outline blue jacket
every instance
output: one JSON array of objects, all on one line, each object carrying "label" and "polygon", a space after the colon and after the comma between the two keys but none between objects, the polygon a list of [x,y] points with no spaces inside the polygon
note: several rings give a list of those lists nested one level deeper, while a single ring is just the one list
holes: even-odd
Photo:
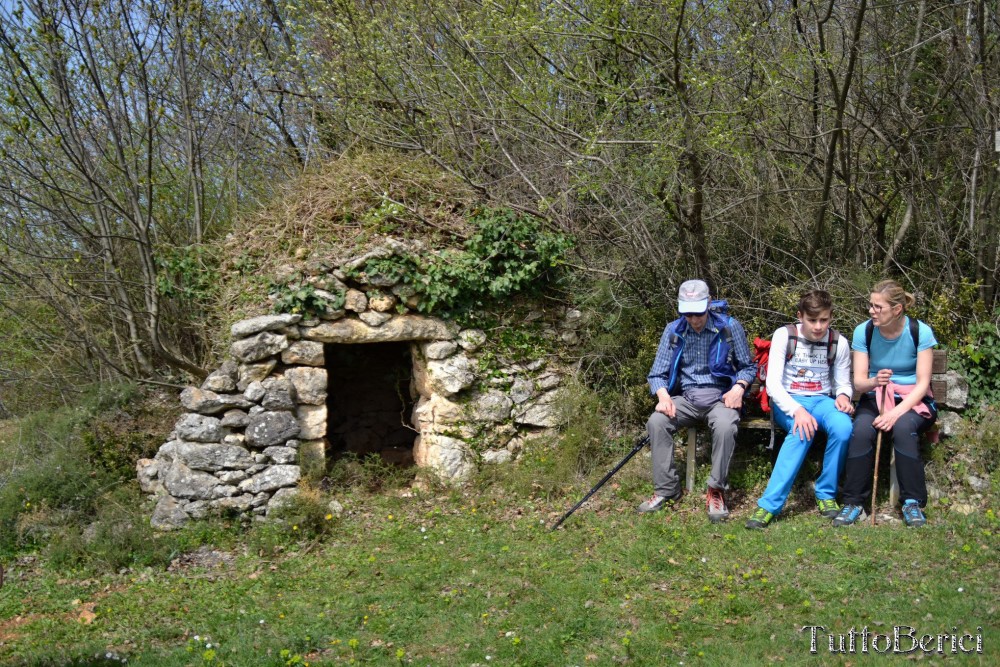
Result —
[{"label": "blue jacket", "polygon": [[[710,311],[711,328],[717,331],[709,346],[709,370],[712,376],[719,379],[726,392],[740,379],[752,384],[756,374],[756,364],[751,357],[744,330],[736,320],[726,315]],[[686,319],[681,317],[669,324],[664,331],[648,379],[651,393],[655,395],[658,388],[665,387],[672,396],[680,393],[679,370],[685,344],[684,336],[688,330]]]}]

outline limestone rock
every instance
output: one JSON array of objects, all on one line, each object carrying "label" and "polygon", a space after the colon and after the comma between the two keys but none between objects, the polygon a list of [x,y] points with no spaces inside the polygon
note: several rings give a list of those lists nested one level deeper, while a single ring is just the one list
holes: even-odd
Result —
[{"label": "limestone rock", "polygon": [[246,431],[247,445],[259,449],[281,444],[290,439],[298,436],[301,430],[298,422],[290,412],[280,411],[266,411],[251,416]]},{"label": "limestone rock", "polygon": [[510,396],[513,402],[519,405],[530,399],[534,392],[533,383],[525,378],[518,377],[513,383],[510,390]]},{"label": "limestone rock", "polygon": [[181,509],[180,506],[174,498],[165,495],[160,497],[154,510],[150,523],[154,529],[165,531],[179,529],[189,520],[188,514]]},{"label": "limestone rock", "polygon": [[289,347],[288,337],[284,335],[265,331],[254,336],[234,342],[231,347],[232,356],[243,363],[251,363],[280,353]]},{"label": "limestone rock", "polygon": [[209,375],[201,385],[202,389],[219,393],[231,393],[237,390],[238,368],[232,361],[227,360],[220,368]]},{"label": "limestone rock", "polygon": [[180,442],[177,447],[175,458],[193,470],[213,472],[225,469],[246,469],[253,464],[251,453],[245,448],[233,445],[221,444],[204,444],[185,442]]},{"label": "limestone rock", "polygon": [[421,397],[414,409],[413,414],[414,424],[418,425],[421,432],[428,432],[444,430],[462,421],[463,413],[461,406],[438,394],[434,394],[430,398]]},{"label": "limestone rock", "polygon": [[283,376],[293,385],[298,402],[313,405],[321,405],[325,404],[327,397],[328,372],[322,368],[300,367],[287,370]]},{"label": "limestone rock", "polygon": [[577,309],[569,309],[564,316],[562,326],[568,329],[577,329],[583,324],[583,313]]},{"label": "limestone rock", "polygon": [[299,480],[301,476],[300,466],[294,465],[274,465],[268,467],[256,475],[240,483],[239,489],[244,492],[254,494],[274,491],[280,488],[294,486]]},{"label": "limestone rock", "polygon": [[990,480],[972,475],[968,475],[965,480],[971,488],[977,492],[984,493],[988,491],[990,487]]},{"label": "limestone rock", "polygon": [[427,359],[434,360],[442,360],[452,355],[458,349],[458,345],[452,341],[435,341],[422,345],[422,352]]},{"label": "limestone rock", "polygon": [[300,405],[297,410],[298,420],[301,426],[301,430],[298,436],[304,440],[312,440],[324,437],[326,434],[327,410],[326,405]]},{"label": "limestone rock", "polygon": [[234,408],[249,408],[252,404],[241,395],[235,394],[218,394],[214,392],[202,390],[194,387],[188,387],[181,391],[180,398],[181,403],[188,411],[210,415]]},{"label": "limestone rock", "polygon": [[392,287],[391,292],[396,295],[405,306],[411,309],[417,309],[421,301],[420,296],[412,286],[404,284],[399,284]]},{"label": "limestone rock", "polygon": [[359,319],[370,327],[379,327],[392,319],[392,315],[374,311],[367,311],[359,314]]},{"label": "limestone rock", "polygon": [[160,446],[153,459],[159,464],[159,469],[163,474],[172,462],[179,441],[172,440]]},{"label": "limestone rock", "polygon": [[963,421],[960,415],[954,412],[943,410],[939,412],[938,419],[936,423],[941,436],[952,437],[958,435],[961,429]]},{"label": "limestone rock", "polygon": [[291,382],[285,378],[281,377],[269,377],[262,382],[262,385],[265,390],[265,394],[261,401],[261,406],[268,410],[294,410],[296,403],[295,388]]},{"label": "limestone rock", "polygon": [[282,352],[281,358],[283,363],[290,365],[323,366],[325,361],[323,344],[315,341],[306,341],[300,340],[291,344],[288,349]]},{"label": "limestone rock", "polygon": [[193,442],[206,443],[219,442],[223,436],[223,432],[220,420],[215,417],[207,416],[196,413],[186,413],[179,418],[175,425],[175,432],[179,439]]},{"label": "limestone rock", "polygon": [[[239,446],[241,447],[245,445],[246,438],[243,433],[229,433],[222,440],[222,444]],[[246,422],[249,423],[249,417]]]},{"label": "limestone rock", "polygon": [[491,390],[477,396],[467,405],[470,415],[473,420],[481,422],[502,422],[509,418],[514,404],[512,400],[500,391]]},{"label": "limestone rock", "polygon": [[248,477],[247,473],[243,470],[223,470],[215,473],[215,477],[222,483],[232,485],[240,483]]},{"label": "limestone rock", "polygon": [[368,306],[368,300],[366,295],[361,291],[354,289],[350,289],[346,292],[344,308],[349,311],[357,313],[361,313],[366,311]]},{"label": "limestone rock", "polygon": [[210,506],[209,500],[198,500],[189,502],[183,506],[183,510],[193,519],[203,519],[207,517]]},{"label": "limestone rock", "polygon": [[580,342],[580,338],[577,332],[573,331],[565,331],[560,334],[559,338],[564,344],[572,346],[578,345]]},{"label": "limestone rock", "polygon": [[251,509],[254,496],[251,494],[244,494],[225,497],[211,501],[211,507],[221,511],[227,511],[239,513],[247,512]]},{"label": "limestone rock", "polygon": [[219,481],[214,476],[205,472],[193,470],[176,458],[175,459],[164,477],[164,486],[168,493],[175,498],[197,499],[206,500],[214,498],[213,492]]},{"label": "limestone rock", "polygon": [[249,422],[248,414],[243,410],[234,409],[225,412],[221,420],[220,425],[224,428],[245,428]]},{"label": "limestone rock", "polygon": [[499,450],[490,449],[482,454],[482,460],[484,464],[500,464],[505,463],[511,460],[513,456],[511,452],[505,449]]},{"label": "limestone rock", "polygon": [[239,380],[237,386],[238,391],[245,391],[250,384],[256,381],[261,381],[267,377],[273,370],[278,362],[275,359],[256,364],[243,364],[239,366]]},{"label": "limestone rock", "polygon": [[231,330],[231,334],[234,339],[246,338],[265,331],[274,331],[298,322],[303,318],[300,314],[278,314],[276,315],[270,315],[260,316],[240,321],[232,325]]},{"label": "limestone rock", "polygon": [[147,494],[156,494],[162,492],[163,488],[161,481],[158,479],[159,471],[159,463],[154,459],[138,459],[136,466],[137,476],[141,492]]},{"label": "limestone rock", "polygon": [[540,391],[547,391],[553,389],[559,386],[561,382],[560,376],[554,373],[547,373],[540,376],[536,379],[535,384]]},{"label": "limestone rock", "polygon": [[256,380],[249,383],[246,387],[243,394],[246,399],[255,403],[259,403],[263,399],[267,392],[260,380]]},{"label": "limestone rock", "polygon": [[948,371],[945,375],[947,386],[947,392],[942,404],[947,407],[960,410],[966,408],[968,401],[968,394],[969,388],[966,379],[955,371]]},{"label": "limestone rock", "polygon": [[467,480],[475,470],[475,466],[470,450],[464,441],[437,434],[422,434],[416,438],[414,446],[414,457],[417,465],[434,471],[443,481],[454,482],[461,482]]},{"label": "limestone rock", "polygon": [[475,380],[472,362],[463,354],[459,354],[440,361],[432,360],[427,363],[427,367],[430,385],[436,391],[445,395],[453,395],[470,386]]},{"label": "limestone rock", "polygon": [[263,454],[270,458],[275,464],[296,464],[297,452],[294,448],[279,446],[272,446],[263,450]]},{"label": "limestone rock", "polygon": [[397,302],[396,298],[392,295],[380,293],[372,293],[368,299],[368,308],[373,311],[380,313],[388,313],[393,309]]},{"label": "limestone rock", "polygon": [[273,511],[278,510],[288,505],[292,499],[299,495],[299,490],[296,488],[286,488],[279,488],[273,495],[267,504],[267,514],[270,515]]},{"label": "limestone rock", "polygon": [[422,340],[445,340],[455,338],[455,326],[436,318],[414,315],[403,315],[394,317],[381,327],[370,327],[360,320],[345,319],[334,322],[324,322],[304,333],[305,339],[329,343],[348,343],[346,344]]},{"label": "limestone rock", "polygon": [[460,332],[458,336],[458,343],[463,349],[469,352],[474,352],[480,348],[487,340],[487,336],[482,330],[476,329],[467,329]]},{"label": "limestone rock", "polygon": [[342,515],[344,511],[344,507],[340,502],[333,498],[328,504],[327,508],[328,508],[330,514],[338,517]]},{"label": "limestone rock", "polygon": [[544,394],[535,400],[527,403],[523,409],[516,411],[514,419],[515,423],[533,426],[554,427],[562,424],[562,417],[559,413],[559,406],[558,406],[560,391],[556,390]]}]

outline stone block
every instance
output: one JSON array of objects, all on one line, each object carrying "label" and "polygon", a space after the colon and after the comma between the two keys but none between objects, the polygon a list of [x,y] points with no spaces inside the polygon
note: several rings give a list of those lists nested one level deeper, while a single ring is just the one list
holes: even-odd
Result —
[{"label": "stone block", "polygon": [[321,438],[326,435],[327,423],[327,409],[325,405],[300,405],[297,410],[298,420],[301,427],[298,437],[304,440],[311,440]]},{"label": "stone block", "polygon": [[283,376],[293,385],[298,402],[311,405],[324,405],[327,398],[328,374],[324,368],[299,367],[287,370]]}]

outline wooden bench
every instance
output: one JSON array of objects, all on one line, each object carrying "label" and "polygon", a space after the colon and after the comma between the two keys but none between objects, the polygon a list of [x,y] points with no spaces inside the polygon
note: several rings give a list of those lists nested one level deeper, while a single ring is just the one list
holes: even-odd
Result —
[{"label": "wooden bench", "polygon": [[[947,350],[934,350],[933,360],[931,390],[936,397],[943,398],[947,391],[947,383],[943,375],[947,372]],[[687,427],[686,461],[686,488],[688,493],[692,493],[694,489],[696,470],[696,461],[697,427]],[[896,472],[894,448],[890,448],[890,487],[889,496],[890,506],[895,506],[899,500],[899,486]],[[739,429],[771,430],[771,419],[758,417],[741,420]],[[858,400],[861,395],[856,393],[853,399]]]}]

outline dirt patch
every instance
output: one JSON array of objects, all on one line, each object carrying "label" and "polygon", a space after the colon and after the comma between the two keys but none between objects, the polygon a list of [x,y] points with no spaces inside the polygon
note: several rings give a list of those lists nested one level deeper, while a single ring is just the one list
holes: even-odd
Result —
[{"label": "dirt patch", "polygon": [[235,564],[236,558],[234,554],[209,547],[203,545],[194,551],[182,555],[172,560],[167,569],[170,572],[179,572],[191,569],[220,570],[231,570]]}]

